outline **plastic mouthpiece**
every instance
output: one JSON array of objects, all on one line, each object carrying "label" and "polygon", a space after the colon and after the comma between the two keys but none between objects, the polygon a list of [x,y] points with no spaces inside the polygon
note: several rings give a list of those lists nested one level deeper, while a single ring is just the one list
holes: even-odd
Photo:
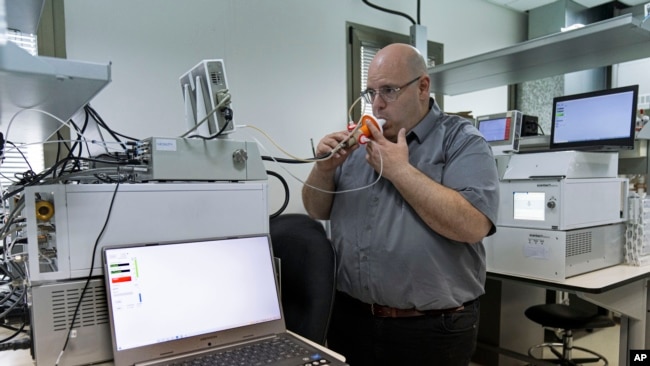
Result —
[{"label": "plastic mouthpiece", "polygon": [[374,116],[366,114],[362,116],[361,121],[361,126],[358,130],[359,136],[358,134],[357,139],[360,144],[364,144],[368,142],[372,136],[372,134],[369,129],[368,124],[372,123],[376,128],[383,132],[383,127],[382,127],[386,120],[381,119],[377,120]]}]

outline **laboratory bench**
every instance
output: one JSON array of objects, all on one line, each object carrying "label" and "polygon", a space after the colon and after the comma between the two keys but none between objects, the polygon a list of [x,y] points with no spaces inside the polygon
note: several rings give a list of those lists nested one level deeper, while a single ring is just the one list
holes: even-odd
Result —
[{"label": "laboratory bench", "polygon": [[610,364],[629,365],[629,349],[644,350],[650,349],[650,332],[648,320],[649,300],[648,280],[650,279],[650,266],[633,266],[625,264],[620,264],[560,280],[542,279],[535,277],[492,270],[487,273],[486,293],[481,300],[481,323],[479,329],[479,344],[476,357],[482,364],[515,365],[514,360],[527,361],[527,349],[536,344],[545,342],[543,328],[525,317],[524,312],[528,306],[546,303],[548,290],[557,291],[572,294],[589,303],[605,309],[620,317],[619,352],[619,360],[610,360]]}]

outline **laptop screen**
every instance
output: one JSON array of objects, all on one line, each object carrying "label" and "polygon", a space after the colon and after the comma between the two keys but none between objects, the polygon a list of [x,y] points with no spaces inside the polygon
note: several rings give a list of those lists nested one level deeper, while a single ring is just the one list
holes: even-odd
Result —
[{"label": "laptop screen", "polygon": [[268,235],[192,242],[105,248],[104,258],[115,350],[119,351],[198,336],[275,320],[281,319],[281,312],[276,286]]}]

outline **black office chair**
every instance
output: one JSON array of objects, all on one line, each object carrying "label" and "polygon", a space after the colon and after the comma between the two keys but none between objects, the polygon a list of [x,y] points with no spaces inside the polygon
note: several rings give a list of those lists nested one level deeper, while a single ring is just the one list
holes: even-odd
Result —
[{"label": "black office chair", "polygon": [[270,220],[270,231],[274,256],[280,259],[280,285],[282,302],[287,328],[300,335],[321,345],[325,345],[332,308],[335,290],[336,268],[336,258],[333,247],[327,236],[322,224],[306,215],[302,214],[284,214]]},{"label": "black office chair", "polygon": [[[533,346],[528,351],[529,356],[533,358],[542,360],[561,365],[575,365],[589,363],[603,362],[604,365],[608,365],[607,359],[602,355],[586,348],[573,345],[573,331],[583,329],[589,330],[614,326],[616,324],[609,316],[590,312],[564,304],[554,303],[531,306],[525,310],[525,316],[546,328],[560,329],[562,332],[562,343],[544,343]],[[543,349],[549,349],[556,358],[543,358],[535,353]],[[581,351],[581,355],[586,357],[573,358],[573,350],[577,350]]]}]

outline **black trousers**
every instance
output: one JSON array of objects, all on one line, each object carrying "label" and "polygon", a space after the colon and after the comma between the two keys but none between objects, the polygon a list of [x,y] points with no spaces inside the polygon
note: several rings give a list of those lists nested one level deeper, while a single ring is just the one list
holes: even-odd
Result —
[{"label": "black trousers", "polygon": [[327,342],[329,348],[343,355],[351,366],[402,365],[467,366],[476,347],[479,318],[479,300],[475,301],[462,310],[452,313],[403,318],[379,318],[372,315],[369,310],[369,306],[339,291],[336,297]]}]

